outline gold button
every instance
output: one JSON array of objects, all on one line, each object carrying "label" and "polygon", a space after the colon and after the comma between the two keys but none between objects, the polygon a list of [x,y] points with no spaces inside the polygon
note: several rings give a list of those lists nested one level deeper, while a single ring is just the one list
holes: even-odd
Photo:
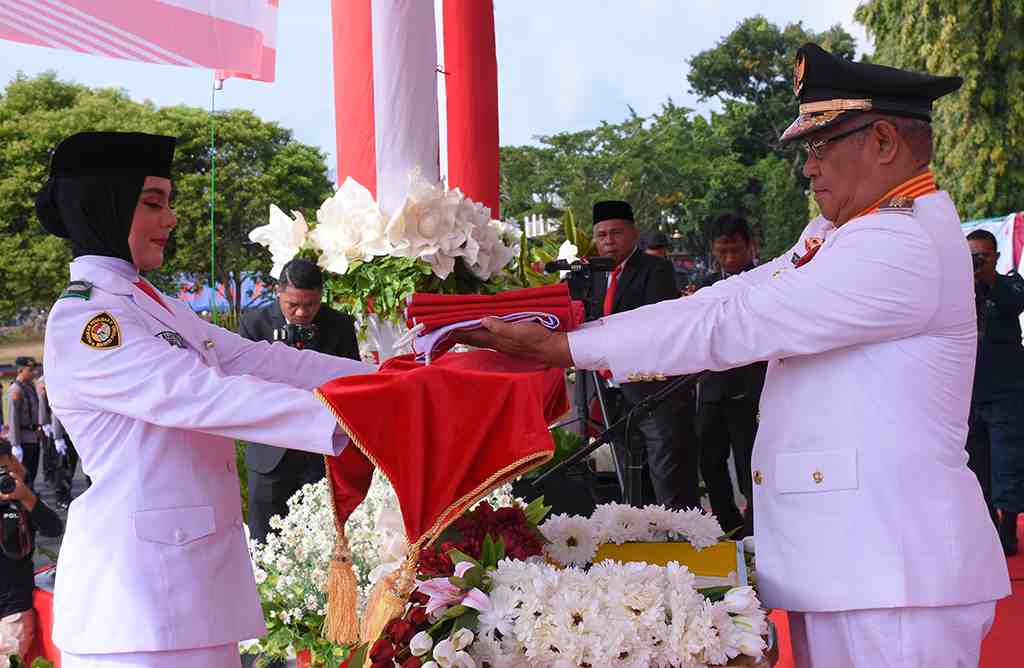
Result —
[{"label": "gold button", "polygon": [[763,473],[759,470],[755,470],[753,476],[753,480],[757,485],[761,485],[763,482]]},{"label": "gold button", "polygon": [[816,484],[822,484],[824,476],[820,471],[816,470],[812,475],[812,478]]},{"label": "gold button", "polygon": [[657,373],[655,374],[654,375],[654,380],[659,381],[664,381],[667,379],[664,373]]},{"label": "gold button", "polygon": [[204,345],[207,349],[211,349],[214,348],[215,343],[211,340],[206,340],[205,342],[204,340]]},{"label": "gold button", "polygon": [[781,274],[783,270],[781,270],[781,269],[774,272],[773,271],[772,278],[776,278],[777,277]]}]

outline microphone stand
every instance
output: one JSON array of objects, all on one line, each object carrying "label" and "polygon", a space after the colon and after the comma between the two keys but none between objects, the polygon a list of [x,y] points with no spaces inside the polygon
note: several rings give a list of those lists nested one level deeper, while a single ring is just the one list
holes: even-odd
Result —
[{"label": "microphone stand", "polygon": [[642,459],[640,447],[630,447],[629,426],[634,419],[641,419],[649,415],[659,406],[676,392],[687,387],[695,385],[709,375],[709,370],[677,377],[660,389],[640,401],[608,427],[595,441],[582,448],[535,479],[532,484],[536,489],[547,478],[556,472],[577,464],[601,446],[610,442],[621,424],[626,426],[625,445],[627,456],[624,486],[624,502],[637,507],[642,507]]}]

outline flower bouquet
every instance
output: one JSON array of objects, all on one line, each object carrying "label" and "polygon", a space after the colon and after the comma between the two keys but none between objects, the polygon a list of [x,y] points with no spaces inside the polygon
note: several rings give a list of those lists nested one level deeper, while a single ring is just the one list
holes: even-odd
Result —
[{"label": "flower bouquet", "polygon": [[[715,545],[722,533],[714,518],[694,510],[675,514],[650,508],[627,514],[622,506],[600,507],[593,525],[562,517],[541,522],[548,510],[539,499],[529,505],[497,508],[482,504],[456,521],[435,545],[419,556],[419,584],[402,616],[388,623],[380,639],[356,649],[343,666],[399,666],[406,668],[633,666],[690,667],[732,665],[737,661],[757,662],[766,650],[767,619],[752,587],[741,586],[705,595],[690,570],[672,561],[664,566],[608,561],[591,564],[603,533],[625,540],[641,530],[692,539],[694,547]],[[563,567],[551,561],[554,554],[577,566]],[[558,538],[558,543],[548,543],[548,535]]]},{"label": "flower bouquet", "polygon": [[249,239],[270,249],[274,265],[271,273],[276,279],[285,263],[301,252],[314,259],[328,274],[327,288],[332,299],[359,316],[375,315],[377,322],[367,325],[375,329],[381,320],[399,325],[406,298],[414,292],[457,293],[497,292],[512,277],[503,271],[519,254],[521,234],[518,226],[491,219],[490,209],[467,198],[459,189],[448,190],[441,184],[430,183],[417,172],[410,175],[408,194],[396,211],[383,211],[367,188],[350,178],[318,208],[315,226],[310,226],[299,211],[289,216],[272,204],[268,223],[251,231]]},{"label": "flower bouquet", "polygon": [[[324,639],[323,630],[327,601],[327,565],[322,556],[333,548],[336,532],[328,483],[326,479],[301,488],[288,502],[289,512],[285,518],[271,518],[272,531],[265,544],[249,541],[250,554],[268,631],[266,636],[245,646],[243,651],[259,655],[265,659],[283,659],[306,652],[312,665],[337,666],[349,650]],[[376,581],[397,568],[404,558],[407,547],[397,498],[391,486],[382,475],[376,474],[364,501],[350,516],[346,527],[359,591],[360,611]],[[496,489],[488,498],[490,502],[500,506],[514,503],[509,486]]]}]

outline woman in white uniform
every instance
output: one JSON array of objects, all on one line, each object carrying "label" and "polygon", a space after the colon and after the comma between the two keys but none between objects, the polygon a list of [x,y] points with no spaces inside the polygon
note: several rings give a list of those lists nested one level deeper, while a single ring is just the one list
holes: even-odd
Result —
[{"label": "woman in white uniform", "polygon": [[238,668],[238,641],[266,633],[244,536],[233,440],[240,439],[337,455],[347,442],[331,413],[309,390],[335,377],[374,371],[363,363],[274,344],[252,342],[201,320],[183,303],[160,293],[138,273],[159,268],[176,220],[171,203],[174,138],[130,133],[81,133],[63,141],[52,156],[49,179],[36,199],[38,217],[48,231],[72,242],[71,283],[53,307],[46,327],[45,356],[50,404],[75,443],[93,485],[70,508],[57,574],[54,637],[64,668],[99,668],[108,666]]}]

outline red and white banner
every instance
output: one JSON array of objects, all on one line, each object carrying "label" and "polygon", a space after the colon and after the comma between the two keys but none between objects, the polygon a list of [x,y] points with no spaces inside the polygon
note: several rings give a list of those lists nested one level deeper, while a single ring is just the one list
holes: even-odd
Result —
[{"label": "red and white banner", "polygon": [[268,81],[273,81],[276,44],[277,0],[0,0],[0,38],[41,46],[137,61],[224,70],[226,76],[242,76]]},{"label": "red and white banner", "polygon": [[433,2],[400,0],[332,0],[334,83],[339,183],[351,176],[373,193],[385,214],[393,214],[407,194],[409,174],[416,169],[430,182],[439,182],[439,134],[437,88],[437,38]]}]

